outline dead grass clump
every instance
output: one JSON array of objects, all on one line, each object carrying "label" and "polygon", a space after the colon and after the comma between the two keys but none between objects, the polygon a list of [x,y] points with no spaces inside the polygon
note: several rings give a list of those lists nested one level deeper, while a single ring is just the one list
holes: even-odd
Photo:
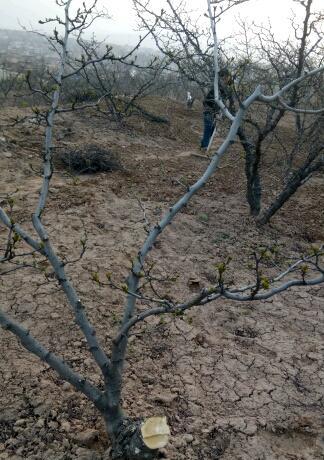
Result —
[{"label": "dead grass clump", "polygon": [[57,156],[58,160],[73,173],[82,174],[88,174],[100,172],[113,171],[121,169],[121,165],[117,155],[108,150],[107,150],[95,145],[86,145],[83,147],[68,151],[62,151]]}]

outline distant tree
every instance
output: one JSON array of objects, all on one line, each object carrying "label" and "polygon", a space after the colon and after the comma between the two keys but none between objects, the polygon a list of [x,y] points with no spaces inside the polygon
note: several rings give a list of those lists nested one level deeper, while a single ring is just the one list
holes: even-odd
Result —
[{"label": "distant tree", "polygon": [[[216,266],[217,280],[214,284],[204,287],[197,295],[178,303],[156,294],[152,297],[145,281],[151,281],[146,258],[160,235],[216,171],[221,160],[235,140],[245,115],[249,109],[259,103],[268,104],[276,103],[297,85],[323,72],[324,68],[319,68],[292,80],[270,95],[264,95],[259,85],[246,99],[242,100],[239,109],[230,115],[219,97],[215,100],[230,119],[230,127],[224,140],[214,154],[202,176],[172,205],[159,222],[151,226],[146,222],[147,237],[133,261],[126,283],[121,285],[116,284],[111,273],[107,273],[104,282],[96,272],[92,274],[93,282],[99,285],[108,285],[125,293],[124,314],[108,353],[104,350],[86,313],[86,309],[65,269],[67,264],[73,262],[59,257],[52,243],[44,223],[44,219],[53,170],[53,149],[52,140],[56,117],[61,111],[59,107],[61,91],[64,80],[76,75],[94,62],[87,58],[72,70],[69,64],[68,43],[71,35],[82,33],[94,19],[96,0],[89,7],[85,4],[74,13],[71,7],[73,0],[56,0],[57,4],[64,8],[64,18],[50,18],[45,21],[58,23],[63,29],[62,36],[58,31],[54,31],[53,46],[57,47],[60,58],[60,66],[53,78],[56,84],[45,93],[49,104],[48,111],[42,115],[45,126],[45,139],[43,157],[43,178],[38,202],[32,218],[32,222],[36,237],[21,227],[13,218],[14,199],[8,196],[6,207],[0,208],[0,220],[7,230],[6,242],[1,246],[3,254],[0,259],[2,269],[0,276],[9,275],[12,270],[29,267],[36,269],[43,260],[47,261],[51,267],[57,283],[68,302],[74,315],[74,320],[86,340],[89,351],[101,372],[102,382],[97,386],[92,384],[54,353],[47,349],[27,330],[11,318],[4,308],[0,308],[0,326],[20,339],[22,346],[48,364],[60,377],[86,396],[95,406],[102,415],[112,442],[112,459],[136,460],[153,459],[158,457],[160,449],[168,443],[169,429],[165,417],[153,417],[146,420],[140,417],[134,420],[127,417],[122,406],[123,371],[126,359],[130,331],[136,325],[152,315],[171,314],[178,315],[195,306],[201,306],[219,299],[231,299],[235,301],[256,301],[269,298],[294,286],[309,286],[324,283],[323,248],[313,247],[310,254],[297,261],[275,277],[266,277],[264,270],[271,257],[271,249],[264,248],[254,254],[253,279],[249,285],[235,286],[227,280],[228,259]],[[86,248],[86,239],[81,238],[81,259]],[[218,60],[216,43],[215,50],[215,65],[217,70]],[[215,93],[219,95],[217,86]],[[214,20],[210,13],[212,24]]]},{"label": "distant tree", "polygon": [[[152,1],[132,0],[144,31],[150,30],[159,50],[168,57],[177,71],[193,82],[205,93],[213,83],[215,62],[214,45],[216,39],[219,65],[216,69],[216,78],[220,68],[225,66],[232,73],[231,86],[228,91],[229,109],[233,114],[240,105],[242,100],[250,94],[258,83],[269,91],[274,91],[288,82],[323,64],[322,39],[322,14],[313,10],[313,0],[302,1],[294,0],[304,9],[304,18],[300,26],[295,15],[291,21],[291,29],[295,35],[283,43],[277,40],[270,26],[248,27],[244,21],[239,22],[233,46],[230,46],[231,36],[225,40],[219,40],[216,33],[205,30],[201,22],[193,19],[185,4],[165,0],[162,10],[154,7]],[[296,86],[287,92],[287,103],[283,103],[281,99],[275,104],[265,105],[259,104],[253,112],[248,112],[238,131],[238,136],[245,154],[246,196],[251,215],[255,216],[259,223],[266,223],[309,177],[310,173],[322,169],[323,163],[321,143],[307,145],[309,132],[316,130],[321,131],[322,122],[323,74],[319,74],[311,80]],[[298,109],[299,104],[306,106],[311,110],[296,110],[294,115],[296,120],[296,137],[292,145],[284,144],[281,154],[289,161],[283,169],[284,177],[275,205],[262,210],[262,199],[265,194],[261,176],[261,170],[267,146],[276,135],[279,123],[289,111],[289,106]],[[217,0],[210,3],[210,12],[216,24],[229,9],[246,2],[238,1]],[[298,164],[298,170],[292,179],[291,169]],[[288,176],[293,182],[287,183]],[[305,155],[305,150],[312,153]]]},{"label": "distant tree", "polygon": [[[63,89],[63,101],[72,104],[72,108],[76,109],[81,102],[89,102],[101,101],[97,106],[99,112],[118,122],[131,115],[138,112],[155,122],[167,121],[145,110],[140,105],[140,101],[146,96],[156,91],[160,88],[168,85],[163,81],[162,74],[166,66],[166,62],[155,56],[138,57],[136,53],[145,37],[139,39],[139,43],[131,49],[121,54],[116,52],[113,47],[106,47],[94,39],[86,40],[81,36],[77,38],[77,43],[82,54],[80,62],[91,62],[91,64],[81,68],[71,79],[66,79]],[[100,58],[100,50],[106,48],[105,59]]]},{"label": "distant tree", "polygon": [[[323,132],[323,73],[310,82],[295,87],[287,93],[287,104],[279,99],[279,104],[260,109],[255,115],[247,116],[246,123],[239,132],[239,137],[246,155],[247,198],[252,216],[256,216],[259,223],[267,223],[271,218],[310,176],[314,172],[323,168],[323,136],[319,133]],[[312,12],[312,0],[303,1],[295,0],[304,10],[304,18],[300,26],[295,16],[291,21],[292,29],[294,33],[294,39],[288,38],[284,43],[277,41],[271,27],[259,26],[249,36],[245,24],[241,23],[243,35],[246,39],[244,56],[242,64],[238,71],[239,77],[237,95],[238,100],[259,79],[269,90],[284,84],[292,78],[298,78],[316,67],[320,67],[323,63],[320,44],[323,36],[321,29],[321,15],[317,12]],[[281,145],[281,156],[286,158],[286,164],[282,169],[283,181],[276,200],[269,207],[262,210],[262,196],[265,192],[261,177],[261,169],[267,147],[273,137],[278,140],[277,129],[280,122],[287,114],[289,107],[298,109],[294,112],[296,122],[296,134],[293,142],[284,141]],[[255,54],[249,48],[248,41],[258,43]],[[299,105],[307,106],[312,110],[306,111],[298,110]],[[256,59],[263,64],[261,68],[255,68]],[[318,138],[314,144],[314,137],[309,134],[318,132]],[[246,89],[245,72],[250,79]],[[240,81],[245,82],[240,89]]]},{"label": "distant tree", "polygon": [[4,60],[0,65],[0,98],[1,104],[8,100],[9,97],[14,95],[14,93],[19,91],[22,87],[24,78],[23,79],[23,74],[21,70],[12,71]]}]

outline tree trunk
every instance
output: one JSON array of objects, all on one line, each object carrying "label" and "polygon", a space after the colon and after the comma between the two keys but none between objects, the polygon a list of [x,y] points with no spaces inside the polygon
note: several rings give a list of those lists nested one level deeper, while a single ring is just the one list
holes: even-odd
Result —
[{"label": "tree trunk", "polygon": [[273,215],[282,207],[305,181],[309,178],[310,174],[323,168],[324,164],[323,160],[319,160],[317,163],[313,164],[311,162],[313,157],[309,157],[306,161],[297,171],[274,201],[261,215],[257,220],[258,223],[262,225],[268,223]]},{"label": "tree trunk", "polygon": [[294,177],[293,180],[289,181],[287,185],[281,193],[277,196],[275,200],[261,215],[257,220],[259,224],[263,225],[269,222],[271,218],[284,204],[294,194],[301,184],[302,178],[298,177]]},{"label": "tree trunk", "polygon": [[[143,420],[140,419],[134,420],[127,418],[123,418],[121,422],[112,435],[111,434],[113,444],[111,454],[111,460],[153,460],[159,457],[159,449],[151,449],[146,446],[144,442],[141,430],[141,427]],[[108,427],[108,432],[110,432],[109,425]]]},{"label": "tree trunk", "polygon": [[260,157],[257,150],[255,145],[250,142],[247,138],[243,130],[239,128],[238,135],[245,152],[245,169],[247,184],[247,189],[246,194],[248,203],[250,207],[250,214],[254,216],[259,215],[261,207],[261,195],[262,197],[261,183],[259,171]]},{"label": "tree trunk", "polygon": [[261,184],[260,177],[258,169],[255,169],[254,166],[255,159],[253,155],[246,155],[246,167],[247,189],[247,200],[250,207],[250,213],[253,217],[259,215],[261,207]]},{"label": "tree trunk", "polygon": [[297,113],[295,118],[296,132],[300,135],[302,132],[302,124],[301,115],[298,113]]}]

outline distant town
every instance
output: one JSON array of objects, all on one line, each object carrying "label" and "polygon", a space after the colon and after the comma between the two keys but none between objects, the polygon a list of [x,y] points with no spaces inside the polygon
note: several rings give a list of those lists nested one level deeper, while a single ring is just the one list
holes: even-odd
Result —
[{"label": "distant town", "polygon": [[0,29],[0,68],[2,69],[2,73],[7,72],[18,72],[24,69],[34,70],[45,65],[48,66],[54,66],[57,62],[57,55],[51,48],[46,38],[31,32]]},{"label": "distant town", "polygon": [[[31,31],[20,30],[0,29],[0,78],[3,78],[10,74],[28,70],[35,71],[41,69],[55,67],[58,62],[58,56],[46,37]],[[137,59],[140,61],[144,60],[157,51],[150,48],[142,48],[137,54]],[[129,51],[131,47],[127,45],[124,46],[120,45],[112,44],[115,53],[120,55]],[[80,55],[80,49],[76,42],[71,39],[70,47],[72,43],[72,54],[76,55]]]}]

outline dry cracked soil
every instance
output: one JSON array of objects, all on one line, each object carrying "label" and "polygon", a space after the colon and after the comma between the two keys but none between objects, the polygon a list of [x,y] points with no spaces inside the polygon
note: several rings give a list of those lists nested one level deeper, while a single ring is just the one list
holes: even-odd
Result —
[{"label": "dry cracked soil", "polygon": [[[171,460],[322,460],[324,456],[324,370],[323,366],[324,286],[291,290],[263,302],[238,303],[223,300],[190,310],[181,317],[154,317],[135,327],[130,340],[123,393],[124,408],[130,416],[166,415],[173,432],[164,457]],[[135,118],[122,128],[113,125],[95,113],[66,115],[58,120],[54,143],[56,149],[71,149],[91,143],[112,150],[120,159],[122,170],[71,177],[61,165],[56,166],[44,221],[57,252],[69,260],[77,259],[81,249],[80,239],[86,229],[87,247],[83,258],[67,266],[67,270],[86,307],[101,342],[108,351],[123,310],[124,293],[107,286],[99,287],[90,277],[96,271],[103,280],[107,271],[118,286],[124,282],[132,260],[145,237],[146,220],[154,224],[162,214],[201,173],[206,166],[206,160],[196,155],[201,127],[200,108],[187,111],[179,102],[155,100],[154,110],[170,117],[170,125],[166,126]],[[324,175],[314,176],[284,207],[269,225],[259,229],[249,215],[245,199],[244,164],[239,146],[234,145],[214,177],[177,217],[157,242],[149,258],[155,292],[181,302],[202,288],[216,282],[215,263],[232,256],[227,280],[245,284],[252,276],[248,263],[249,253],[257,245],[275,244],[280,250],[279,270],[290,260],[324,239]],[[0,460],[100,460],[109,458],[109,442],[100,416],[87,400],[36,358],[27,353],[12,335],[0,331]],[[73,317],[46,264],[41,271],[29,266],[1,278],[1,307],[30,330],[40,341],[99,386],[101,379]],[[29,123],[1,129],[0,162],[1,201],[9,193],[15,194],[14,220],[31,230],[31,214],[37,200],[41,178],[39,174],[43,131]],[[263,165],[266,203],[276,191],[276,145],[268,150],[267,163]],[[18,112],[23,115],[26,109],[8,108],[2,111],[0,122],[4,123]],[[283,137],[292,130],[291,120],[286,120],[280,127]],[[4,247],[7,231],[0,225],[0,246]],[[215,143],[221,141],[221,131]]]}]

